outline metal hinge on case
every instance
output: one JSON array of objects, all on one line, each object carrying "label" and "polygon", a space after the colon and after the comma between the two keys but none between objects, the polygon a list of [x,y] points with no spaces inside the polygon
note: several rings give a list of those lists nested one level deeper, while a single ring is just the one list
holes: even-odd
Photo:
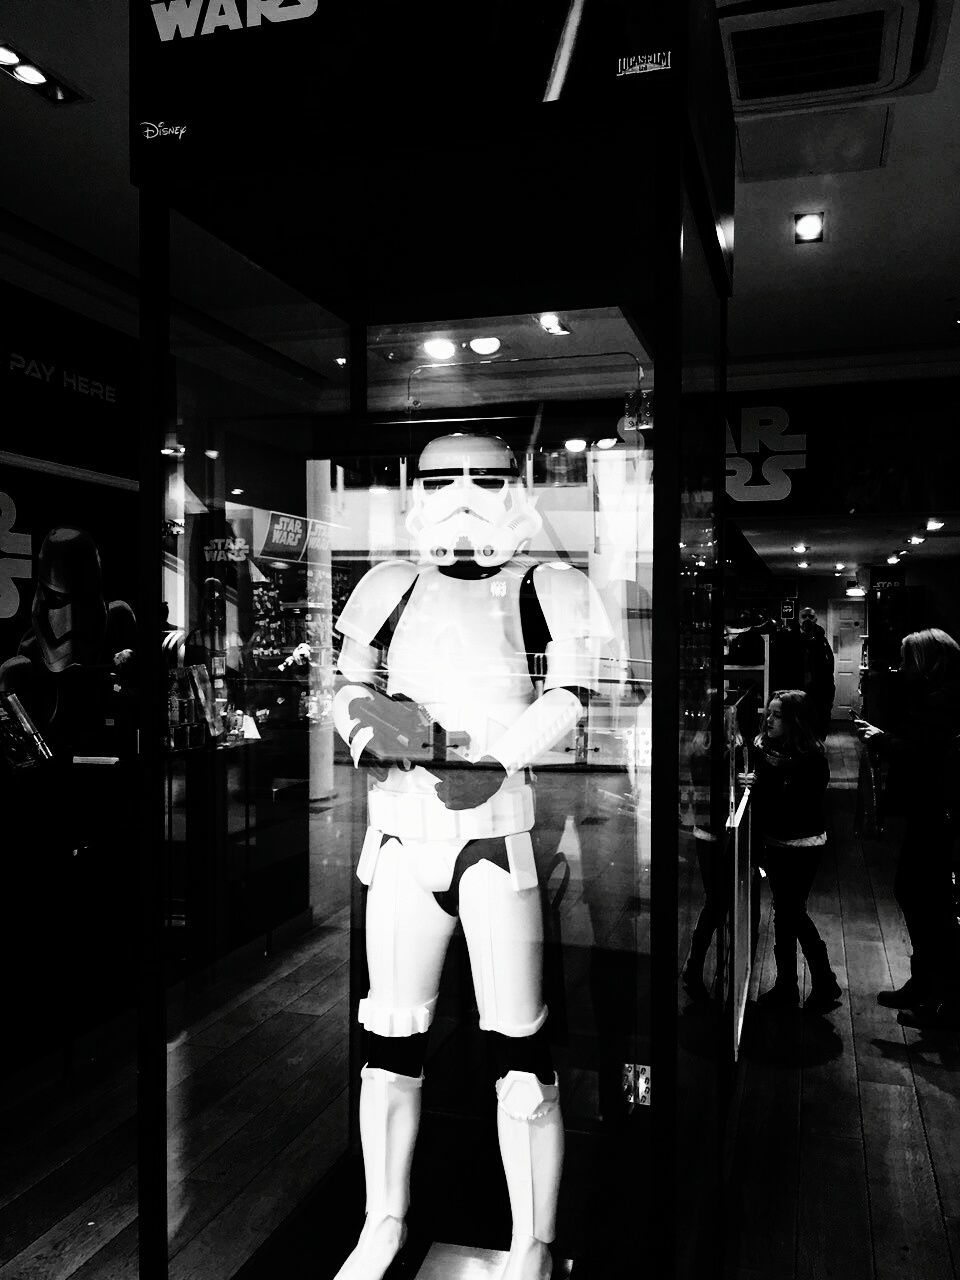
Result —
[{"label": "metal hinge on case", "polygon": [[622,1087],[625,1099],[630,1110],[638,1106],[651,1106],[651,1070],[648,1065],[627,1063],[623,1067]]}]

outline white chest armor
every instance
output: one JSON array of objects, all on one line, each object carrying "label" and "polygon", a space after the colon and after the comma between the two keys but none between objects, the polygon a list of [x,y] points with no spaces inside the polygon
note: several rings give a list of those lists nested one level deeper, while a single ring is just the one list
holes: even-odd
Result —
[{"label": "white chest armor", "polygon": [[447,731],[469,735],[468,757],[474,761],[485,755],[500,736],[532,702],[534,695],[524,648],[519,599],[523,566],[509,565],[490,578],[467,580],[443,575],[434,565],[422,568],[387,652],[388,693],[405,695],[425,708]]}]

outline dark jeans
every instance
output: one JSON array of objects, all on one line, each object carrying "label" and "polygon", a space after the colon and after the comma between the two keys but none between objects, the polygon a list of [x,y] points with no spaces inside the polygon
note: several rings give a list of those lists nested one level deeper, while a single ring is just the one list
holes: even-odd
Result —
[{"label": "dark jeans", "polygon": [[810,968],[812,981],[816,984],[832,977],[827,950],[813,921],[806,910],[807,899],[825,846],[792,848],[782,848],[764,844],[760,860],[770,883],[774,907],[774,947],[778,984],[792,985],[797,983],[797,960],[796,947],[798,941]]},{"label": "dark jeans", "polygon": [[954,836],[946,821],[909,817],[894,882],[894,893],[903,913],[913,950],[911,962],[912,975],[918,985],[928,990],[932,998],[960,998],[960,927],[957,920],[957,906],[952,878],[952,855]]}]

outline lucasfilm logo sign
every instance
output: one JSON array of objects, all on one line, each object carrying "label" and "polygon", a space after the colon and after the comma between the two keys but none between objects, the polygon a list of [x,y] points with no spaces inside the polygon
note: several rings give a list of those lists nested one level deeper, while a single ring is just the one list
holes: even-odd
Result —
[{"label": "lucasfilm logo sign", "polygon": [[157,0],[151,7],[160,40],[166,42],[178,36],[185,39],[201,35],[209,35],[221,28],[236,30],[258,27],[264,22],[278,23],[310,18],[317,12],[320,0]]},{"label": "lucasfilm logo sign", "polygon": [[644,74],[649,72],[667,70],[671,69],[671,51],[661,51],[618,58],[617,76],[621,77]]}]

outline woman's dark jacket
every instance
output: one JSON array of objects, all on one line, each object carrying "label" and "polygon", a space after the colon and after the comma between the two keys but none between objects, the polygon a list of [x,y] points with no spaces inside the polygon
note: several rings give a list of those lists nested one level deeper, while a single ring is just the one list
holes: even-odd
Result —
[{"label": "woman's dark jacket", "polygon": [[820,835],[825,829],[825,794],[830,775],[826,756],[815,748],[802,752],[778,752],[768,745],[757,749],[755,759],[755,780],[752,797],[754,831],[761,839],[790,840]]},{"label": "woman's dark jacket", "polygon": [[960,806],[960,680],[952,679],[933,685],[923,679],[907,680],[901,676],[891,726],[868,744],[891,762],[891,773],[888,788],[904,813],[911,817],[938,819],[946,808]]}]

